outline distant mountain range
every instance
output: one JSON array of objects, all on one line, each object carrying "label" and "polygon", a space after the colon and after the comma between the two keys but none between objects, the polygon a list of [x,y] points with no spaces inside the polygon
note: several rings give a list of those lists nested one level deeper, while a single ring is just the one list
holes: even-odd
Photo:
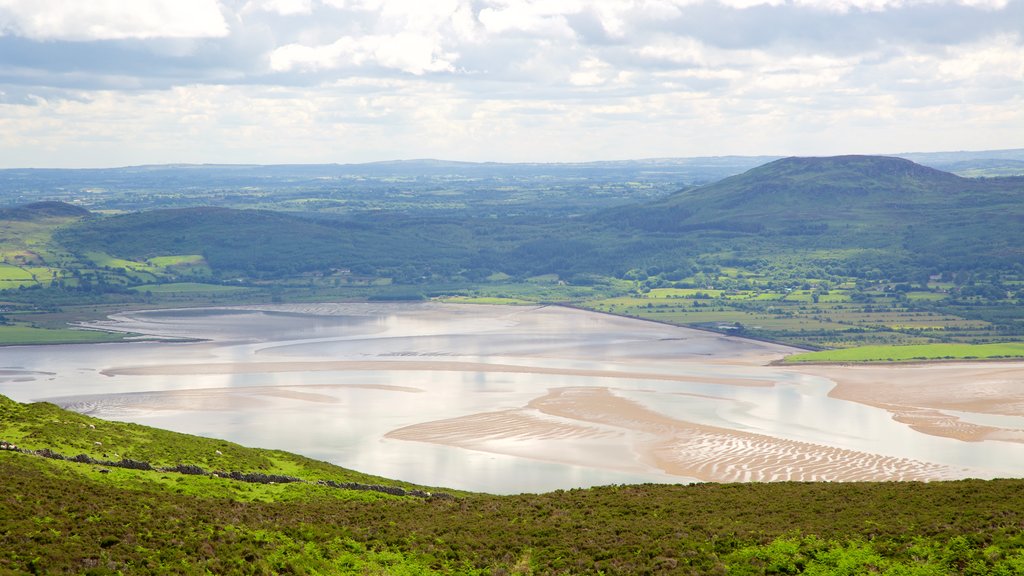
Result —
[{"label": "distant mountain range", "polygon": [[162,255],[203,254],[215,272],[269,277],[330,268],[356,268],[364,272],[412,278],[430,275],[486,274],[497,272],[519,275],[555,273],[565,277],[578,273],[617,274],[642,262],[658,262],[670,266],[679,259],[728,252],[747,258],[776,257],[780,254],[807,254],[842,265],[845,273],[856,276],[878,267],[913,269],[917,272],[1014,266],[1024,261],[1024,177],[968,179],[898,158],[875,156],[844,156],[823,158],[784,158],[706,186],[691,187],[654,201],[609,208],[569,218],[564,214],[508,218],[383,214],[352,219],[307,216],[270,211],[198,208],[150,211],[105,218],[88,218],[58,235],[71,252],[89,250],[136,260]]}]

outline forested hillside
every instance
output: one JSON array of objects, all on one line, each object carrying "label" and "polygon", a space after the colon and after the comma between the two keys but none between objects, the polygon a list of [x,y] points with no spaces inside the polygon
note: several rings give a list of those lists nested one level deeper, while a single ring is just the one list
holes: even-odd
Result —
[{"label": "forested hillside", "polygon": [[847,264],[847,275],[858,276],[861,267],[886,266],[887,272],[918,273],[1011,267],[1024,259],[1024,178],[970,180],[896,158],[851,156],[847,157],[782,159],[708,186],[692,188],[650,203],[608,209],[593,215],[486,218],[471,216],[377,214],[350,218],[225,209],[160,210],[85,220],[58,237],[67,246],[103,251],[115,257],[136,260],[171,254],[203,254],[216,274],[280,277],[298,272],[343,267],[389,276],[404,265],[417,269],[415,273],[456,277],[469,271],[478,277],[496,273],[524,276],[554,272],[565,278],[581,272],[615,276],[648,262],[685,264],[686,260],[732,251],[737,258],[772,258],[788,252],[837,251],[831,258]]}]

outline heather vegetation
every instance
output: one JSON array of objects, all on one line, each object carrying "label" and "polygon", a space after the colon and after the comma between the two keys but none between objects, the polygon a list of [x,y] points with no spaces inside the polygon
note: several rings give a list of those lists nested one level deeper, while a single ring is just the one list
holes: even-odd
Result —
[{"label": "heather vegetation", "polygon": [[43,404],[20,405],[0,397],[0,439],[17,445],[20,450],[0,450],[5,495],[0,500],[0,532],[6,544],[0,552],[0,572],[11,573],[269,574],[274,573],[473,574],[1019,574],[1024,561],[1024,482],[1015,480],[908,483],[802,483],[609,486],[600,488],[508,496],[462,493],[451,499],[391,496],[380,492],[341,489],[314,482],[252,484],[226,477],[100,466],[45,458],[20,451],[49,448],[93,454],[112,450],[160,465],[189,464],[287,475],[310,481],[388,482],[283,452],[251,449],[218,440],[185,436],[139,426],[97,420]]}]

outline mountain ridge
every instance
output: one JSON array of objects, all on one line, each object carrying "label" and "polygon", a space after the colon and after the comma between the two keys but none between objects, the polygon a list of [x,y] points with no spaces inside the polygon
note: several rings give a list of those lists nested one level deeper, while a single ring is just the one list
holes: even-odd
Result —
[{"label": "mountain ridge", "polygon": [[722,242],[756,251],[884,248],[930,268],[970,268],[983,259],[1009,264],[1023,252],[1020,239],[1024,233],[1024,178],[967,179],[892,156],[841,156],[810,158],[796,157],[781,159],[708,185],[684,189],[667,197],[619,211],[607,210],[599,217],[606,222],[618,221],[634,229],[662,236],[718,235]]}]

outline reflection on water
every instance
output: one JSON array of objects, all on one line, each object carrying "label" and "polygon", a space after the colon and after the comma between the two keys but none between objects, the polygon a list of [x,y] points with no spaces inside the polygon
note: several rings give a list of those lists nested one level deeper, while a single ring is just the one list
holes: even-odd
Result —
[{"label": "reflection on water", "polygon": [[[895,421],[883,410],[827,397],[832,382],[755,364],[725,364],[729,358],[780,355],[785,348],[673,327],[554,307],[457,306],[430,304],[319,304],[315,305],[124,313],[103,324],[132,332],[203,341],[24,347],[0,349],[0,392],[19,401],[47,400],[104,418],[129,421],[265,447],[285,449],[361,471],[429,485],[504,493],[632,482],[679,482],[689,478],[668,475],[642,458],[630,458],[626,447],[641,440],[620,430],[608,434],[614,441],[569,437],[490,436],[464,447],[386,438],[389,432],[419,424],[497,412],[557,420],[525,407],[551,390],[598,385],[643,407],[689,423],[968,469],[964,476],[1020,475],[1024,470],[1024,445],[1001,442],[970,443],[922,435]],[[452,362],[502,365],[502,370],[454,369]],[[260,363],[274,363],[274,370],[259,371]]]}]

